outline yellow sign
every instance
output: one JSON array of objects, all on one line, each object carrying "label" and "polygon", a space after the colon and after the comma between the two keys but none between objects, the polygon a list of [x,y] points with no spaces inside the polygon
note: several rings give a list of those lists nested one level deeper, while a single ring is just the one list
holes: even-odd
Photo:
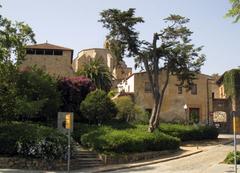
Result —
[{"label": "yellow sign", "polygon": [[71,114],[69,113],[67,113],[65,118],[66,122],[66,124],[65,128],[67,129],[71,129]]}]

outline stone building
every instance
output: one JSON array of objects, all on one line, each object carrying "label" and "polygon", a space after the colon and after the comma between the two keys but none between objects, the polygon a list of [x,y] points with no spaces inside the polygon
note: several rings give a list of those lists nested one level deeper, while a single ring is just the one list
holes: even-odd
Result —
[{"label": "stone building", "polygon": [[29,45],[26,47],[26,55],[24,60],[20,66],[20,70],[23,70],[30,67],[35,66],[45,71],[51,75],[58,77],[73,76],[74,74],[72,67],[73,50],[68,48],[63,47],[47,43],[46,43],[41,44]]},{"label": "stone building", "polygon": [[[162,108],[160,116],[161,120],[167,122],[186,122],[196,121],[201,124],[212,123],[212,118],[211,113],[213,110],[213,98],[214,94],[212,92],[214,88],[218,88],[214,79],[210,76],[202,74],[198,74],[196,80],[194,80],[194,84],[190,90],[175,85],[179,83],[176,76],[170,76],[168,85],[166,89],[163,101]],[[151,112],[154,103],[152,95],[149,81],[146,72],[141,72],[139,73],[135,73],[130,76],[125,80],[118,84],[118,90],[119,92],[123,91],[134,95],[134,102],[144,107],[147,111]],[[160,72],[159,79],[160,83],[165,80],[163,72]],[[187,110],[183,109],[185,104],[187,106]]]},{"label": "stone building", "polygon": [[73,62],[72,66],[75,72],[79,71],[82,67],[83,69],[84,64],[89,63],[91,60],[98,59],[109,68],[109,70],[112,74],[114,78],[115,85],[121,81],[129,76],[132,72],[132,68],[127,67],[127,66],[124,61],[123,61],[118,64],[117,65],[117,60],[115,56],[107,49],[103,48],[94,48],[90,49],[85,49],[80,51],[77,56],[73,61]]},{"label": "stone building", "polygon": [[[238,116],[237,117],[237,130],[239,134],[240,132],[240,81],[240,70],[238,69],[234,69],[227,71],[221,76],[219,78],[216,83],[218,87],[212,92],[214,92],[213,107],[213,119],[214,123],[218,125],[220,130],[223,132],[231,132],[232,130],[232,125],[233,113]],[[232,89],[235,89],[235,95],[227,93],[226,94],[226,89],[225,82],[227,82],[227,85],[231,85]],[[227,75],[232,77],[227,80],[224,79],[228,76]]]}]

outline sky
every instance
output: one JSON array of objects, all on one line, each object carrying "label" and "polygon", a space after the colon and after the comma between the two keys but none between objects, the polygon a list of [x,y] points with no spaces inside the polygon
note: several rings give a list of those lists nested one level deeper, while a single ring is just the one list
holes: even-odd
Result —
[{"label": "sky", "polygon": [[[192,41],[196,46],[204,46],[202,53],[206,55],[206,61],[201,71],[206,74],[210,75],[216,73],[221,74],[228,70],[240,66],[239,60],[240,44],[240,23],[233,23],[233,19],[223,17],[231,5],[228,0],[140,0],[61,0],[1,0],[1,5],[0,14],[14,21],[22,21],[31,26],[36,36],[37,43],[42,43],[46,42],[74,49],[74,59],[77,55],[77,53],[83,49],[94,48],[103,48],[103,46],[107,32],[98,21],[100,18],[100,12],[110,8],[115,8],[123,10],[130,8],[136,8],[136,16],[142,16],[146,22],[138,25],[137,29],[140,33],[140,38],[149,41],[151,41],[154,32],[160,31],[165,25],[162,20],[172,14],[178,14],[186,17],[190,19],[188,26],[193,32]],[[128,66],[134,67],[134,62],[133,58],[126,58],[125,60]]]}]

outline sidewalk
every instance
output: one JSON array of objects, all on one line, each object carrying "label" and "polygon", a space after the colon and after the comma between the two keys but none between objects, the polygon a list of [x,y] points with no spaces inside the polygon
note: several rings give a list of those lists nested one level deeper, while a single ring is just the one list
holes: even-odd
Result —
[{"label": "sidewalk", "polygon": [[[158,158],[155,158],[151,160],[134,163],[125,164],[111,165],[107,165],[103,167],[100,167],[92,169],[86,169],[79,171],[82,172],[89,172],[94,173],[103,172],[107,172],[117,170],[133,168],[143,166],[159,163],[177,159],[185,157],[205,151],[209,149],[218,145],[227,144],[232,142],[232,135],[219,135],[219,136],[218,140],[209,140],[201,141],[200,145],[199,142],[200,141],[195,141],[184,143],[183,144],[180,148],[180,150],[174,153],[168,154],[170,155],[165,155]],[[71,171],[74,172],[80,172],[78,171]]]}]

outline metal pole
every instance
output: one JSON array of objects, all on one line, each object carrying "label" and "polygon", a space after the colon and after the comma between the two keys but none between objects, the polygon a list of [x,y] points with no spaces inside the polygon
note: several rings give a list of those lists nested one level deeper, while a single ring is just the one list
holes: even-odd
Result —
[{"label": "metal pole", "polygon": [[236,116],[234,111],[233,113],[233,124],[234,138],[234,159],[235,169],[235,173],[237,173],[237,152],[236,154],[237,150],[237,146],[236,133]]},{"label": "metal pole", "polygon": [[68,170],[67,168],[68,172],[69,173],[70,171],[70,129],[68,129],[68,164],[67,162]]}]

